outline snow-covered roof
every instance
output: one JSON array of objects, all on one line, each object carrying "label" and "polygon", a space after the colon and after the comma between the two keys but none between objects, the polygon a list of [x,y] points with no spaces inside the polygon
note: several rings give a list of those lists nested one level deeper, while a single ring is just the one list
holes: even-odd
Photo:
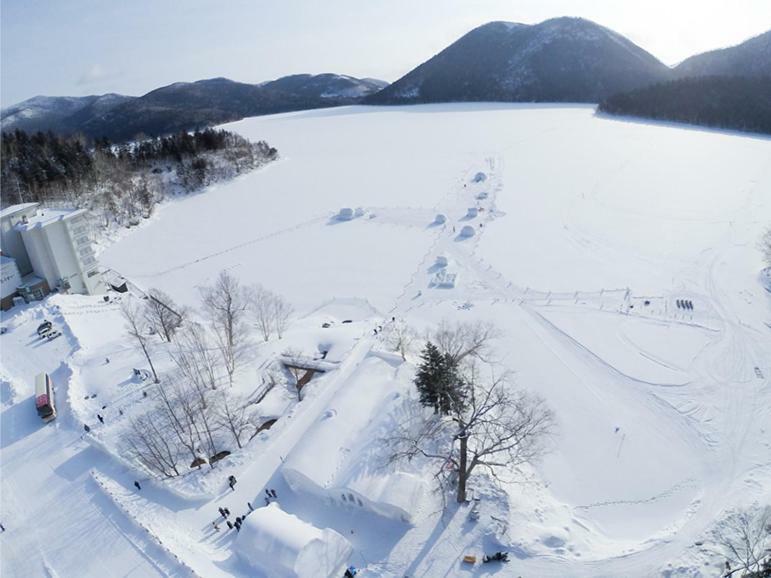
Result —
[{"label": "snow-covered roof", "polygon": [[4,209],[0,213],[0,218],[8,217],[20,212],[31,209],[38,206],[39,203],[34,202],[32,203],[25,203],[21,204],[13,205]]},{"label": "snow-covered roof", "polygon": [[301,578],[315,578],[321,576],[334,576],[338,571],[341,576],[352,552],[351,544],[342,536],[333,530],[318,528],[283,510],[275,502],[265,507],[256,509],[247,516],[238,535],[236,542],[236,550],[241,558],[252,566],[267,572],[269,576],[291,576]]},{"label": "snow-covered roof", "polygon": [[28,217],[27,222],[19,223],[14,228],[19,231],[24,231],[47,226],[55,222],[71,219],[86,213],[86,209],[45,209],[32,216]]},{"label": "snow-covered roof", "polygon": [[321,495],[330,494],[335,498],[369,508],[386,516],[411,522],[430,489],[425,481],[420,477],[383,468],[383,459],[375,452],[393,415],[388,411],[398,396],[393,366],[375,355],[365,359],[357,370],[285,460],[282,472],[287,482],[293,489]]}]

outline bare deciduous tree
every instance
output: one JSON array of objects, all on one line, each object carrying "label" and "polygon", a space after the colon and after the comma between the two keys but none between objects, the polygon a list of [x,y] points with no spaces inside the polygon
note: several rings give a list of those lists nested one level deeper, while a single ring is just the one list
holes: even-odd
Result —
[{"label": "bare deciduous tree", "polygon": [[289,320],[293,310],[291,305],[279,295],[274,295],[272,306],[274,323],[276,332],[278,338],[281,339],[289,323]]},{"label": "bare deciduous tree", "polygon": [[407,355],[411,353],[413,344],[417,338],[416,332],[402,319],[398,319],[387,326],[385,335],[388,346],[396,352],[400,354],[403,360],[406,360]]},{"label": "bare deciduous tree", "polygon": [[248,431],[255,428],[254,406],[249,404],[239,396],[236,396],[226,391],[220,391],[214,407],[216,424],[230,432],[239,449],[242,448],[242,438]]},{"label": "bare deciduous tree", "polygon": [[302,401],[301,391],[306,382],[302,381],[309,371],[305,366],[304,360],[306,359],[300,350],[291,348],[286,350],[282,354],[282,361],[284,366],[291,375],[293,379],[298,401]]},{"label": "bare deciduous tree", "polygon": [[178,464],[178,454],[174,447],[168,442],[166,432],[161,429],[149,415],[144,415],[130,421],[130,429],[126,438],[130,453],[151,471],[155,472],[165,477],[171,477],[179,475]]},{"label": "bare deciduous tree", "polygon": [[217,349],[211,342],[204,327],[196,323],[189,323],[186,327],[186,331],[178,337],[176,350],[170,354],[181,373],[197,390],[210,389],[216,389],[221,362]]},{"label": "bare deciduous tree", "polygon": [[406,424],[392,439],[394,459],[412,459],[419,456],[440,462],[437,477],[455,486],[457,502],[466,501],[468,480],[477,468],[482,468],[495,478],[500,478],[502,472],[537,459],[545,450],[544,441],[553,428],[553,415],[542,399],[519,390],[514,390],[507,374],[496,377],[491,370],[491,378],[483,384],[473,370],[464,379],[465,395],[463,404],[456,404],[448,416],[419,413],[416,422]]},{"label": "bare deciduous tree", "polygon": [[446,321],[442,321],[430,339],[439,349],[443,353],[450,355],[458,365],[473,359],[488,361],[489,347],[491,341],[498,337],[499,333],[492,323],[481,321],[471,323],[467,322],[450,323]]},{"label": "bare deciduous tree", "polygon": [[732,576],[739,571],[742,576],[761,576],[760,572],[765,565],[771,566],[771,505],[734,513],[727,517],[715,532],[716,541],[721,551],[717,553],[726,556],[726,571],[724,576]]},{"label": "bare deciduous tree", "polygon": [[248,344],[248,334],[245,323],[249,301],[249,294],[231,274],[223,270],[213,285],[201,289],[204,309],[212,324],[218,348],[222,357],[224,366],[227,372],[230,385],[232,386],[234,374]]},{"label": "bare deciduous tree", "polygon": [[177,329],[181,326],[184,318],[184,313],[181,307],[175,304],[169,295],[157,289],[150,289],[147,293],[147,298],[145,304],[145,319],[166,341],[171,342]]},{"label": "bare deciduous tree", "polygon": [[121,312],[126,322],[126,326],[128,334],[135,339],[140,346],[150,366],[154,379],[154,383],[159,383],[159,379],[151,359],[148,349],[148,341],[147,337],[143,331],[142,322],[142,310],[128,298],[121,303]]},{"label": "bare deciduous tree", "polygon": [[280,296],[270,291],[259,285],[257,285],[249,290],[250,304],[250,308],[256,324],[256,325],[266,343],[275,331],[280,340],[288,324],[289,318],[292,312],[291,306]]}]

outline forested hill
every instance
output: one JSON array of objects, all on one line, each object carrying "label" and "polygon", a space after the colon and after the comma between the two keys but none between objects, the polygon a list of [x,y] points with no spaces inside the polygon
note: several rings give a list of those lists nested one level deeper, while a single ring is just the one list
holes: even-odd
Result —
[{"label": "forested hill", "polygon": [[711,76],[686,78],[659,84],[612,96],[600,103],[598,110],[605,113],[680,122],[719,128],[771,134],[771,77],[747,77]]},{"label": "forested hill", "polygon": [[166,196],[192,192],[214,182],[228,179],[261,166],[277,158],[279,152],[263,141],[253,143],[239,135],[222,130],[208,129],[191,133],[184,133],[121,145],[114,145],[102,138],[89,145],[81,138],[59,136],[49,132],[30,134],[20,130],[3,133],[0,161],[0,176],[3,184],[2,207],[23,202],[39,202],[46,206],[62,206],[88,208],[94,222],[104,229],[137,224],[143,218],[149,217],[155,205]]}]

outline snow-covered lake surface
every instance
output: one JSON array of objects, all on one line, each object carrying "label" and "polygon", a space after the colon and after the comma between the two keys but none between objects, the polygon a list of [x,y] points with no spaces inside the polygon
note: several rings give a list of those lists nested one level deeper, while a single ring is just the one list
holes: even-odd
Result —
[{"label": "snow-covered lake surface", "polygon": [[[307,352],[325,350],[335,368],[314,380],[302,402],[272,392],[265,411],[280,421],[210,474],[193,474],[169,484],[144,479],[140,493],[132,485],[140,475],[118,450],[127,418],[142,408],[141,386],[131,381],[131,369],[145,363],[125,335],[117,305],[97,297],[61,296],[2,314],[2,435],[2,575],[69,577],[115,576],[272,576],[303,565],[300,556],[321,533],[309,528],[302,544],[274,550],[295,553],[298,559],[252,566],[243,551],[251,537],[211,530],[219,505],[240,513],[248,502],[263,505],[264,488],[277,488],[281,509],[307,524],[336,533],[333,542],[367,576],[476,576],[490,569],[463,565],[462,555],[508,549],[512,559],[499,576],[713,576],[722,562],[698,546],[732,509],[771,501],[771,296],[760,283],[761,255],[756,243],[771,222],[771,139],[596,117],[592,107],[480,104],[376,108],[350,107],[247,119],[224,127],[279,148],[282,159],[258,171],[162,206],[154,218],[105,249],[99,259],[142,289],[159,288],[187,306],[199,308],[199,290],[225,268],[245,283],[258,283],[288,298],[296,312],[285,339],[260,346],[236,386],[250,394],[261,365],[291,345]],[[462,507],[442,515],[434,498],[416,505],[412,524],[381,513],[401,510],[393,505],[353,508],[333,502],[339,483],[365,501],[388,493],[375,466],[382,420],[409,395],[412,365],[401,361],[371,329],[394,316],[423,331],[443,320],[492,320],[501,331],[496,355],[516,376],[517,385],[541,394],[555,412],[558,425],[546,459],[523,473],[526,483],[479,487],[481,518],[471,523]],[[59,418],[48,426],[38,422],[31,397],[38,371],[50,371],[58,387]],[[307,473],[313,469],[303,445],[306,431],[318,437],[313,447],[332,481],[286,484],[283,461]],[[51,342],[38,342],[34,330],[43,318],[53,319],[64,335]],[[379,405],[372,418],[346,421],[337,410]],[[406,493],[415,491],[432,472],[400,472]],[[320,440],[356,435],[357,421],[369,437],[326,449]],[[357,383],[393,390],[374,405]],[[161,373],[171,368],[162,344],[155,344]],[[224,481],[231,472],[240,480],[232,493]],[[350,221],[335,218],[342,208],[354,209]],[[92,436],[83,437],[83,422],[95,427]],[[686,298],[694,309],[677,306]]]}]

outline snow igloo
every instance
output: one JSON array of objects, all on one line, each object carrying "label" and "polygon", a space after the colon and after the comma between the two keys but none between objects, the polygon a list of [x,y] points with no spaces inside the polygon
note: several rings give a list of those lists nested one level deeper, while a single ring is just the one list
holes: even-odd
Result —
[{"label": "snow igloo", "polygon": [[354,212],[352,208],[346,207],[340,209],[336,217],[340,221],[346,221],[354,219]]},{"label": "snow igloo", "polygon": [[346,538],[329,528],[321,529],[310,524],[291,514],[285,512],[274,502],[267,506],[256,509],[247,516],[236,540],[236,550],[239,557],[251,566],[264,572],[270,576],[309,578],[317,578],[321,576],[342,576],[352,551],[352,547]]},{"label": "snow igloo", "polygon": [[467,238],[473,237],[475,234],[475,228],[469,225],[466,225],[461,229],[460,233],[460,237]]}]

